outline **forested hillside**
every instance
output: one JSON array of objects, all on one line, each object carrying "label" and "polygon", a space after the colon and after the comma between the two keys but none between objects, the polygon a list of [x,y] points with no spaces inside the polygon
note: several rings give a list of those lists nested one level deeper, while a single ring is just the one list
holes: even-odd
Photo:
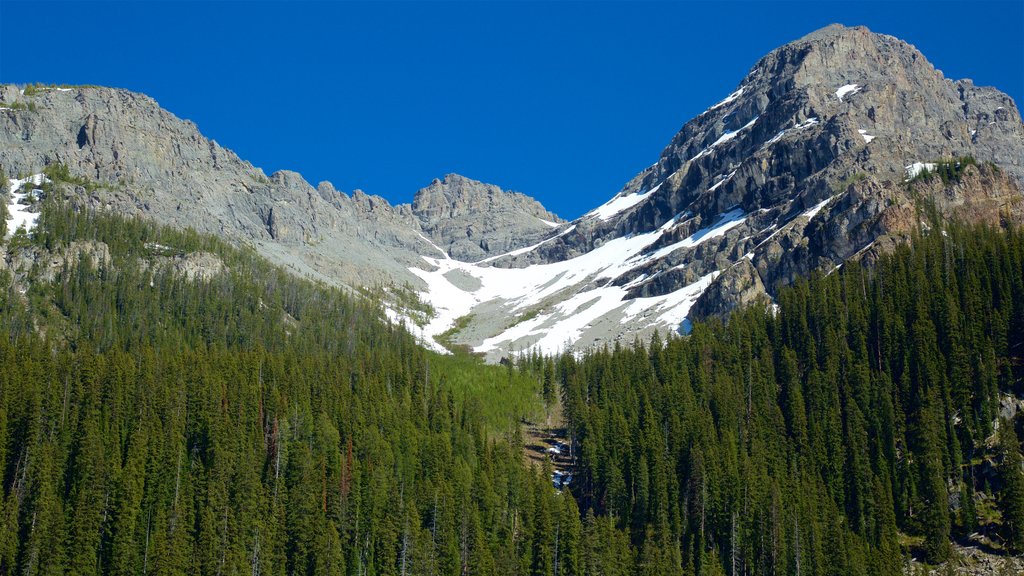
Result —
[{"label": "forested hillside", "polygon": [[[869,269],[853,263],[780,292],[777,309],[750,308],[723,324],[697,324],[690,337],[560,358],[533,356],[513,366],[489,366],[467,356],[444,357],[425,351],[401,328],[387,325],[374,301],[291,277],[253,254],[208,237],[102,213],[73,209],[49,189],[39,226],[30,237],[18,232],[7,244],[7,265],[0,278],[0,574],[510,574],[563,575],[696,574],[900,574],[910,553],[935,564],[949,557],[951,540],[979,530],[1000,550],[1024,551],[1024,480],[1014,422],[999,419],[1011,397],[1024,394],[1024,238],[1019,231],[938,224]],[[570,487],[556,492],[549,474],[524,465],[520,423],[559,403],[559,384],[576,464]]]},{"label": "forested hillside", "polygon": [[758,307],[733,315],[728,324],[696,325],[690,338],[591,354],[579,361],[567,356],[559,362],[567,413],[579,457],[575,491],[582,511],[612,517],[638,551],[638,573],[660,574],[898,574],[908,553],[932,564],[949,559],[952,539],[981,531],[1012,552],[1024,553],[1024,480],[1013,422],[999,421],[1001,395],[1011,407],[1024,390],[1024,237],[1017,231],[940,224],[933,219],[930,229],[870,269],[854,264],[780,292],[777,314]]},{"label": "forested hillside", "polygon": [[[557,495],[547,479],[523,467],[513,425],[538,406],[537,381],[517,371],[464,358],[446,358],[423,351],[405,331],[386,325],[372,302],[294,278],[214,239],[108,215],[77,212],[50,200],[31,239],[19,232],[10,242],[11,260],[35,259],[26,278],[0,273],[0,480],[0,574],[392,574],[525,573],[554,560],[573,571],[581,523],[573,499]],[[202,252],[222,261],[226,271],[203,279],[159,263]],[[67,266],[48,267],[53,254],[72,254]]]}]

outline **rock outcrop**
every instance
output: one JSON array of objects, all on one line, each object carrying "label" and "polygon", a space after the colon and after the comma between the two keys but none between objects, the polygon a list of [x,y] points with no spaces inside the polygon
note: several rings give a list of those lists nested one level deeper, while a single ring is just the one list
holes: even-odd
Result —
[{"label": "rock outcrop", "polygon": [[293,171],[266,175],[142,95],[106,88],[34,89],[27,95],[14,86],[0,86],[0,166],[9,174],[30,174],[53,162],[67,165],[73,175],[101,185],[76,188],[75,201],[216,234],[256,248],[274,262],[328,282],[355,285],[410,283],[439,314],[421,329],[426,339],[461,326],[452,339],[494,357],[536,346],[548,352],[581,348],[683,327],[685,320],[727,315],[734,307],[771,298],[780,287],[815,269],[830,270],[852,259],[872,259],[921,228],[920,206],[932,205],[943,215],[998,224],[1024,220],[1024,126],[1013,99],[995,89],[947,79],[910,44],[863,29],[832,25],[776,49],[757,62],[733,93],[681,127],[654,164],[629,181],[610,201],[568,224],[528,197],[452,174],[418,191],[412,204],[396,206],[356,189],[349,197],[326,182],[314,188]]},{"label": "rock outcrop", "polygon": [[393,206],[384,199],[355,190],[350,197],[326,182],[314,188],[295,172],[281,171],[268,175],[201,134],[194,123],[176,117],[147,96],[124,90],[97,87],[20,89],[12,85],[0,86],[0,168],[10,175],[34,173],[51,164],[64,164],[73,176],[98,185],[78,190],[78,200],[91,206],[154,219],[165,224],[216,234],[238,243],[254,246],[280,265],[334,284],[362,285],[417,282],[407,267],[420,261],[419,254],[439,255],[434,243],[451,247],[454,257],[479,258],[498,250],[519,248],[548,228],[538,217],[561,222],[532,199],[456,175],[421,190],[414,205]]},{"label": "rock outcrop", "polygon": [[549,234],[562,220],[548,211],[536,200],[520,193],[505,192],[496,186],[485,184],[454,174],[449,174],[442,180],[435,180],[416,194],[411,207],[425,232],[453,258],[466,261],[475,261],[497,254],[501,254],[531,243]]},{"label": "rock outcrop", "polygon": [[[587,252],[614,238],[670,227],[646,252],[674,245],[680,247],[616,278],[614,283],[631,286],[631,297],[667,294],[712,271],[723,272],[693,310],[695,318],[725,314],[763,288],[769,293],[813,269],[833,267],[859,254],[877,240],[906,233],[918,223],[910,217],[915,196],[934,200],[942,213],[991,222],[1022,219],[1021,189],[1024,184],[1024,126],[1012,99],[997,90],[974,86],[970,80],[950,81],[913,46],[889,36],[872,33],[863,27],[830,26],[773,51],[758,62],[732,94],[685,125],[667,146],[656,163],[627,183],[613,200],[630,206],[608,217],[596,211],[576,222],[574,231],[510,262],[509,266],[557,261]],[[936,179],[907,182],[921,164],[955,160],[966,156],[978,161],[951,183]],[[730,211],[742,213],[744,222],[711,244],[678,244]],[[736,289],[740,276],[747,289]]]}]

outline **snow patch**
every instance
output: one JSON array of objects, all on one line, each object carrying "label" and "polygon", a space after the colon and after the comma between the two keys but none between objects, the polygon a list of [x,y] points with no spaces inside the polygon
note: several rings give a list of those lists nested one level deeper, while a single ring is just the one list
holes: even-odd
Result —
[{"label": "snow patch", "polygon": [[905,167],[906,176],[906,180],[910,180],[918,176],[923,170],[934,171],[937,165],[933,163],[915,162]]},{"label": "snow patch", "polygon": [[660,325],[677,327],[682,324],[695,302],[717,276],[719,272],[715,271],[704,276],[694,283],[662,296],[634,298],[626,307],[620,323],[624,324],[643,314],[645,316],[658,315],[647,325],[652,326]]},{"label": "snow patch", "polygon": [[719,145],[735,138],[738,134],[754,125],[758,120],[760,116],[755,116],[753,119],[736,131],[726,131],[714,142],[692,158],[689,161],[694,161],[708,154]]},{"label": "snow patch", "polygon": [[772,145],[780,140],[788,133],[794,130],[801,130],[818,124],[819,122],[818,117],[811,117],[795,125],[791,128],[782,130],[770,139],[764,144],[764,147]]},{"label": "snow patch", "polygon": [[862,87],[856,84],[847,84],[837,89],[835,93],[839,100],[842,102],[844,97],[846,96],[855,94],[860,91]]},{"label": "snow patch", "polygon": [[859,129],[858,132],[862,137],[866,143],[870,143],[874,138],[875,140],[875,136],[867,134],[867,131],[863,129]]},{"label": "snow patch", "polygon": [[570,233],[577,227],[573,224],[555,236],[543,240],[535,244],[522,248],[516,249],[506,253],[486,258],[475,263],[477,264],[482,264],[494,261],[507,256],[516,256],[530,252],[545,244]]},{"label": "snow patch", "polygon": [[645,262],[659,259],[681,248],[692,248],[707,240],[723,236],[730,230],[741,224],[745,221],[746,214],[742,209],[736,208],[719,216],[713,225],[702,229],[695,232],[683,240],[661,248],[645,258]]},{"label": "snow patch", "polygon": [[631,208],[644,201],[652,194],[660,188],[661,184],[659,184],[643,194],[638,192],[624,196],[616,196],[609,201],[588,213],[586,216],[593,216],[603,221],[606,221],[615,215]]},{"label": "snow patch", "polygon": [[426,335],[425,331],[410,318],[400,313],[389,307],[385,306],[383,311],[388,320],[394,325],[403,325],[414,337],[421,345],[438,353],[447,355],[452,353],[448,349],[441,345],[433,338]]},{"label": "snow patch", "polygon": [[731,179],[735,175],[736,171],[734,170],[724,177],[722,178],[716,183],[708,189],[709,192],[713,192]]},{"label": "snow patch", "polygon": [[839,195],[837,194],[825,199],[814,206],[802,214],[802,216],[807,217],[808,221],[812,220],[822,209]]},{"label": "snow patch", "polygon": [[431,240],[421,233],[418,233],[419,237],[432,247],[443,255],[445,259],[450,259],[449,254],[438,246]]},{"label": "snow patch", "polygon": [[[534,317],[516,322],[480,343],[474,351],[486,353],[508,344],[530,338],[532,347],[549,354],[564,351],[568,345],[578,346],[583,333],[604,317],[618,310],[629,319],[647,311],[654,325],[677,328],[693,303],[713,278],[707,276],[696,283],[668,295],[650,298],[627,299],[628,287],[611,285],[611,280],[680,248],[696,246],[703,242],[720,236],[744,222],[746,216],[742,210],[734,209],[719,216],[712,225],[697,231],[680,241],[649,253],[644,252],[689,214],[683,213],[651,232],[613,239],[584,254],[568,260],[511,269],[486,266],[487,261],[528,251],[550,240],[476,263],[466,263],[451,259],[422,257],[433,270],[411,267],[410,271],[422,279],[427,287],[421,298],[433,307],[436,314],[422,329],[424,340],[440,335],[479,305],[486,302],[502,307],[511,319],[532,309],[539,312]],[[474,278],[480,283],[473,289],[458,288],[445,275],[454,269]],[[572,231],[572,226],[558,236]]]},{"label": "snow patch", "polygon": [[554,228],[559,226],[558,222],[554,222],[538,218],[541,222],[551,228]]},{"label": "snow patch", "polygon": [[724,99],[707,110],[709,112],[717,109],[730,103],[734,101],[738,98],[743,94],[744,88],[742,87],[736,91],[732,93]]},{"label": "snow patch", "polygon": [[[34,200],[38,199],[43,190],[34,187],[40,186],[45,182],[51,181],[42,174],[36,174],[23,179],[8,179],[9,196],[7,208],[8,217],[6,221],[7,229],[6,238],[11,238],[18,229],[23,229],[27,232],[31,232],[36,226],[40,215],[36,212],[29,211]],[[23,192],[20,190],[27,184],[31,184],[33,188]]]}]

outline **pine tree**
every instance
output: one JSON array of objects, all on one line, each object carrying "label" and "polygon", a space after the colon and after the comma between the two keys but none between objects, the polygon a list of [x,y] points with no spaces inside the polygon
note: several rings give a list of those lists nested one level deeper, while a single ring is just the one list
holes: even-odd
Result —
[{"label": "pine tree", "polygon": [[1001,461],[998,468],[1003,486],[1000,492],[998,502],[1002,515],[1003,535],[1011,552],[1019,554],[1024,552],[1024,462],[1021,456],[1020,445],[1011,421],[1002,421],[999,430],[1000,442],[999,446]]}]

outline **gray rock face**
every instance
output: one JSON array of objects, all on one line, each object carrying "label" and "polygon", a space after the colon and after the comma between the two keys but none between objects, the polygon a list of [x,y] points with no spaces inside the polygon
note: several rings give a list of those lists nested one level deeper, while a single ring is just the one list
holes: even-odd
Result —
[{"label": "gray rock face", "polygon": [[[671,293],[713,269],[723,271],[690,314],[696,318],[723,314],[752,298],[752,289],[772,291],[815,268],[831,268],[878,243],[884,245],[918,224],[912,218],[912,189],[936,200],[944,212],[979,221],[1021,220],[1021,188],[1024,184],[1024,124],[1011,98],[992,88],[975,87],[970,80],[949,81],[910,44],[863,29],[833,25],[772,51],[754,66],[733,94],[686,124],[668,145],[657,162],[624,186],[617,198],[648,193],[649,197],[611,218],[583,217],[571,233],[517,258],[519,264],[557,261],[589,251],[611,239],[668,227],[662,238],[647,249],[650,253],[699,232],[727,212],[740,210],[745,220],[713,243],[681,248],[615,279],[615,284],[630,285],[634,297]],[[938,181],[906,183],[908,165],[971,156],[982,165],[969,168],[959,182],[950,187]],[[737,275],[747,288],[738,290]]]},{"label": "gray rock face", "polygon": [[560,221],[530,198],[454,175],[418,193],[416,206],[393,206],[384,199],[357,190],[349,197],[326,182],[314,188],[295,172],[281,171],[269,176],[202,135],[191,121],[178,119],[149,97],[123,90],[92,87],[69,89],[44,88],[27,95],[13,85],[0,86],[0,167],[11,175],[36,173],[53,162],[66,165],[72,174],[104,185],[90,194],[80,189],[78,199],[94,207],[153,218],[162,223],[217,234],[235,242],[252,245],[279,264],[331,283],[355,285],[419,282],[408,270],[410,264],[422,262],[419,255],[439,255],[432,242],[449,246],[455,257],[477,258],[493,251],[521,247],[546,227],[536,217]]},{"label": "gray rock face", "polygon": [[[562,220],[548,211],[536,200],[520,193],[503,191],[496,186],[485,184],[451,173],[442,180],[435,180],[416,194],[411,208],[426,233],[453,258],[466,261],[475,261],[497,254],[501,254],[531,243],[550,233]],[[487,218],[480,218],[480,214],[486,214]]]}]

